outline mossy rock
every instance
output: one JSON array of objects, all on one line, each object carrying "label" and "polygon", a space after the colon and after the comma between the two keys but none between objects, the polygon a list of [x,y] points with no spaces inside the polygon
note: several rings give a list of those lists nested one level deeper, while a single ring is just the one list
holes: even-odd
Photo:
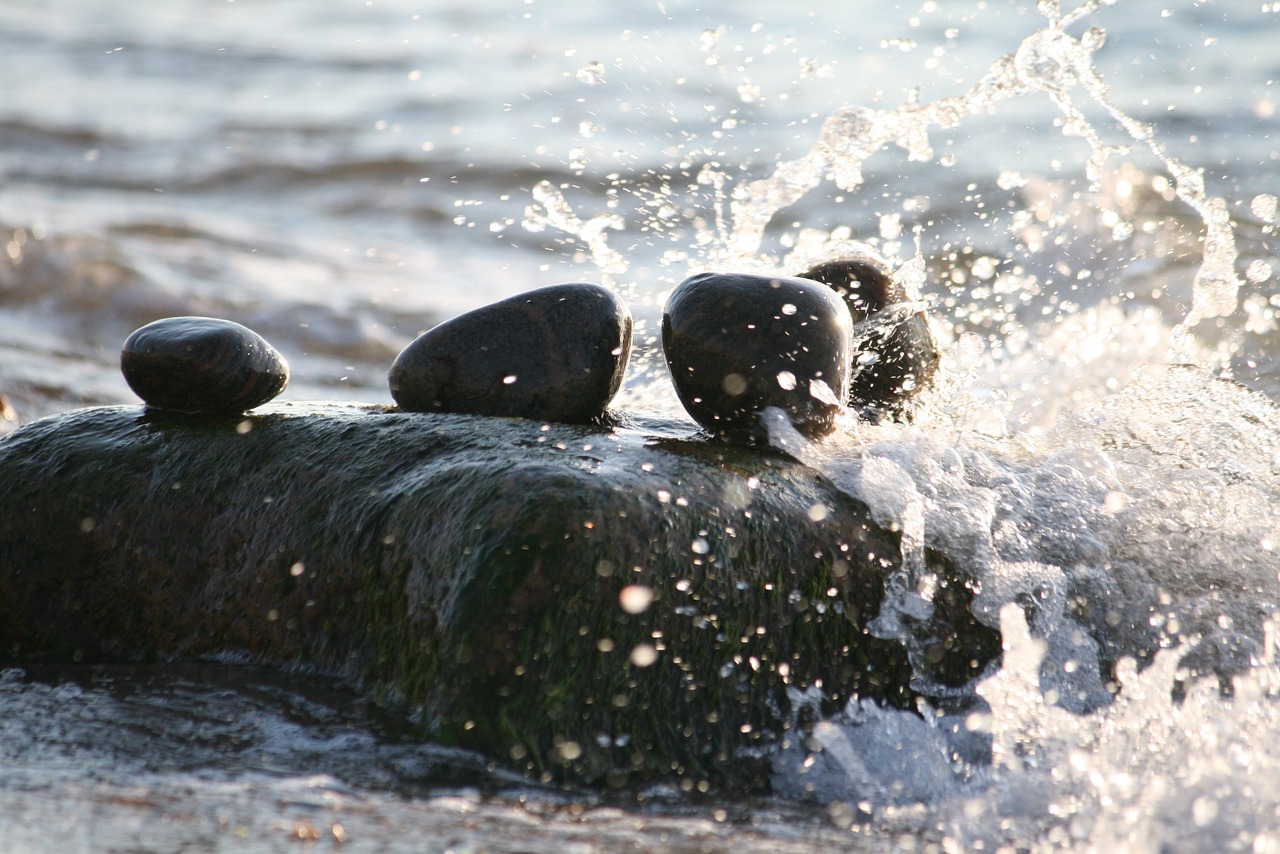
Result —
[{"label": "mossy rock", "polygon": [[[233,417],[173,415],[135,407],[92,408],[32,423],[0,440],[0,653],[7,661],[243,660],[335,672],[388,705],[417,717],[433,739],[479,750],[532,773],[612,784],[674,775],[752,785],[754,757],[795,723],[790,690],[818,686],[832,704],[856,695],[905,706],[913,700],[904,648],[866,633],[882,597],[884,578],[900,561],[898,536],[874,526],[865,507],[789,456],[706,441],[678,423],[637,419],[610,427],[583,427],[335,404],[291,403]],[[968,590],[940,563],[952,587],[928,632],[936,639],[935,678],[960,684],[998,652],[998,640],[968,615]],[[649,589],[653,602],[636,615],[621,607],[620,593],[630,585]]]}]

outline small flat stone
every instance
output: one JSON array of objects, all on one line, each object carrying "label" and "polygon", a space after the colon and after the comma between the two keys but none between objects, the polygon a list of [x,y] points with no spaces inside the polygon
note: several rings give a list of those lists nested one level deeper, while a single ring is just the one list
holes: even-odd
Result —
[{"label": "small flat stone", "polygon": [[459,413],[569,423],[587,423],[599,417],[619,389],[630,353],[632,321],[627,304],[605,287],[588,283],[567,283],[536,289],[460,315],[420,335],[399,354],[389,373],[390,393],[404,411]]},{"label": "small flat stone", "polygon": [[663,313],[663,348],[680,401],[696,421],[714,434],[751,442],[767,441],[767,431],[758,416],[764,408],[777,407],[787,412],[797,430],[811,439],[829,434],[847,396],[852,340],[851,317],[840,297],[829,287],[808,279],[739,274],[703,273],[687,278],[674,290]]},{"label": "small flat stone", "polygon": [[236,414],[270,401],[287,386],[289,378],[289,366],[283,357],[261,336],[244,326],[224,319],[188,316],[161,319],[141,327],[128,337],[122,349],[121,370],[128,385],[150,407],[187,413]]},{"label": "small flat stone", "polygon": [[892,278],[884,261],[869,255],[844,258],[816,265],[799,276],[828,284],[844,298],[854,322],[854,350],[850,381],[849,403],[857,407],[890,415],[898,414],[912,397],[931,383],[939,362],[939,354],[924,312],[898,308],[909,303],[910,299],[904,288]]}]

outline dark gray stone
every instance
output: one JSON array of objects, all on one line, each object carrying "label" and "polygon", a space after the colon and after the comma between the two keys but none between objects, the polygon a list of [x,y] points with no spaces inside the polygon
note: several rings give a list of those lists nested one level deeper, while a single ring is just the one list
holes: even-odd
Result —
[{"label": "dark gray stone", "polygon": [[904,406],[912,397],[931,383],[939,362],[937,346],[929,329],[925,313],[899,308],[909,300],[904,288],[892,278],[883,262],[871,256],[858,256],[817,264],[799,276],[826,283],[845,299],[854,323],[854,349],[848,401],[853,405],[875,413],[894,415],[905,411]]},{"label": "dark gray stone", "polygon": [[126,382],[147,405],[155,408],[190,413],[231,414],[242,412],[272,400],[288,385],[289,366],[282,356],[254,331],[232,321],[206,317],[186,316],[161,319],[139,328],[127,338],[122,348],[121,367]]},{"label": "dark gray stone", "polygon": [[424,333],[403,350],[389,372],[390,393],[403,411],[442,412],[521,418],[562,423],[587,423],[599,417],[620,386],[630,353],[632,322],[629,310],[623,301],[601,285],[574,282],[541,288],[465,313]]},{"label": "dark gray stone", "polygon": [[738,274],[704,273],[686,278],[669,297],[663,319],[663,346],[679,399],[696,421],[714,434],[749,442],[767,441],[767,434],[759,415],[767,406],[784,409],[799,432],[812,438],[830,434],[847,393],[852,341],[850,314],[833,289],[808,279]]},{"label": "dark gray stone", "polygon": [[[866,507],[796,460],[764,449],[703,441],[685,424],[625,416],[614,429],[313,403],[286,403],[231,417],[178,415],[134,406],[88,409],[28,424],[0,440],[0,662],[245,661],[338,673],[384,704],[423,723],[423,737],[479,751],[523,771],[611,783],[675,775],[752,785],[757,760],[793,725],[789,691],[819,685],[835,709],[853,695],[911,706],[913,673],[902,645],[867,634],[883,595],[884,578],[901,563],[899,535],[875,526]],[[971,617],[968,588],[954,580],[941,586],[925,636],[927,679],[958,685],[972,678],[999,649],[998,638]],[[930,569],[946,580],[956,573],[930,551]]]}]

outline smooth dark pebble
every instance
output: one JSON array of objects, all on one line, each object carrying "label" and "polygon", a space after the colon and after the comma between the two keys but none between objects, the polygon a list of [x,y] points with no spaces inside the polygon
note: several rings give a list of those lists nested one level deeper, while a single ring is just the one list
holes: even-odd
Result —
[{"label": "smooth dark pebble", "polygon": [[586,423],[600,416],[621,385],[631,347],[632,321],[629,309],[621,299],[603,286],[587,283],[568,283],[536,289],[460,315],[423,333],[401,352],[389,371],[390,392],[400,408],[407,411],[460,413],[570,423]]},{"label": "smooth dark pebble", "polygon": [[854,322],[854,349],[851,368],[849,402],[854,406],[889,415],[900,413],[911,398],[931,383],[939,363],[938,349],[928,325],[925,312],[896,311],[893,307],[910,301],[904,289],[892,277],[884,263],[873,257],[851,257],[818,264],[801,273],[799,277],[826,283],[844,298]]},{"label": "smooth dark pebble", "polygon": [[270,401],[286,387],[289,379],[289,366],[283,357],[261,336],[244,326],[228,320],[203,317],[173,317],[154,321],[133,332],[123,344],[120,367],[128,385],[150,407],[187,413],[236,414]]},{"label": "smooth dark pebble", "polygon": [[664,352],[679,398],[692,417],[713,434],[755,443],[769,440],[759,412],[768,407],[784,409],[799,432],[814,439],[831,433],[846,396],[852,345],[851,315],[833,289],[808,279],[739,274],[703,273],[687,278],[673,291],[664,311],[662,333]]}]

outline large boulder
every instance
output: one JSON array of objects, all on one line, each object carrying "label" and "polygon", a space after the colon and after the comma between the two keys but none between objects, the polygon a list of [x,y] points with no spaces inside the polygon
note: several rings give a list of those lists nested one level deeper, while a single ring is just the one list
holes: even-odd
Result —
[{"label": "large boulder", "polygon": [[[0,654],[6,661],[245,660],[337,672],[386,704],[418,717],[430,738],[483,751],[531,773],[616,783],[672,774],[752,785],[751,757],[795,723],[788,688],[817,687],[837,704],[854,694],[900,705],[911,703],[911,667],[900,644],[867,633],[882,596],[884,579],[900,562],[898,535],[874,527],[866,508],[793,459],[773,452],[699,440],[681,425],[636,417],[611,428],[550,425],[527,420],[394,412],[380,407],[274,403],[248,416],[186,416],[133,407],[87,409],[29,424],[0,440]],[[994,634],[968,617],[969,591],[940,563],[946,582],[933,621],[919,628],[932,642],[930,678],[960,684],[999,651]]]}]

